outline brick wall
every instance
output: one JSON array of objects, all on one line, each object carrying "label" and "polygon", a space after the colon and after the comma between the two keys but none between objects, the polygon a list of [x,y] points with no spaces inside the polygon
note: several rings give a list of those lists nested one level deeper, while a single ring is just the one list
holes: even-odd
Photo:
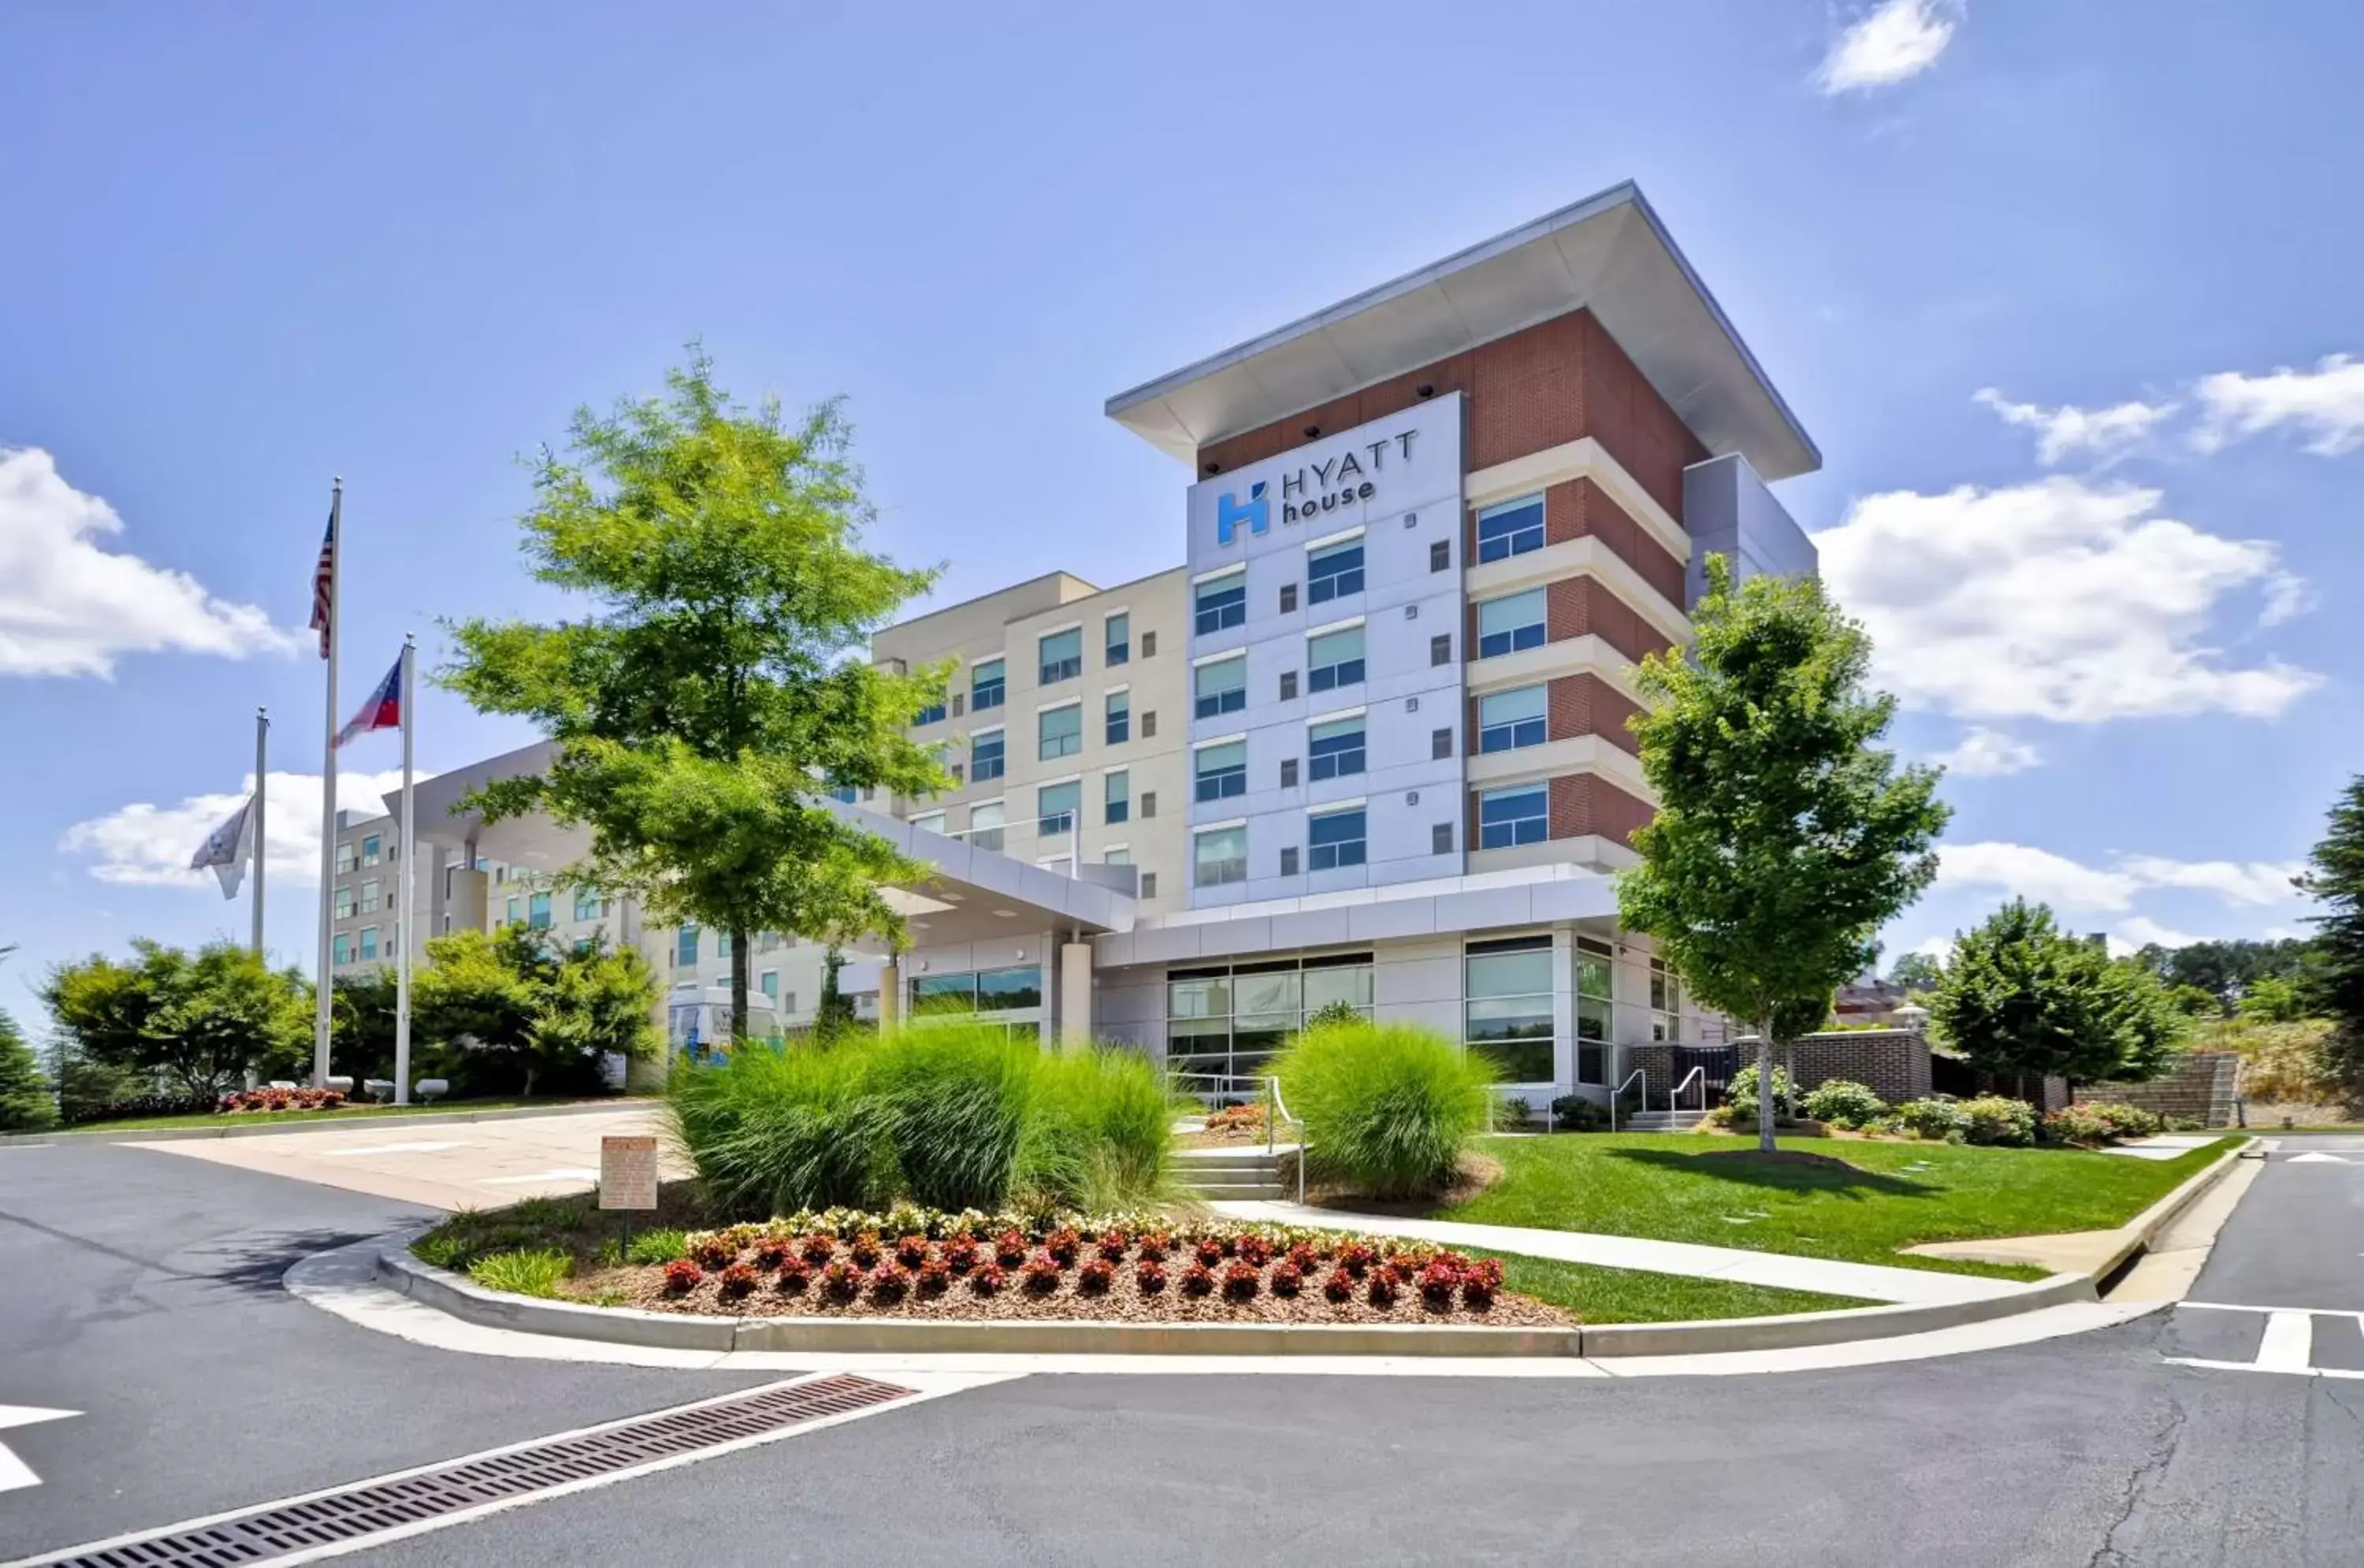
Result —
[{"label": "brick wall", "polygon": [[[1930,1051],[1925,1038],[1901,1029],[1844,1031],[1810,1035],[1775,1048],[1776,1061],[1788,1070],[1801,1092],[1835,1078],[1865,1084],[1891,1106],[1931,1094]],[[1754,1044],[1744,1041],[1740,1048],[1743,1066],[1755,1059]]]},{"label": "brick wall", "polygon": [[2230,1126],[2234,1120],[2239,1056],[2229,1052],[2195,1052],[2183,1057],[2172,1073],[2147,1083],[2107,1083],[2078,1086],[2073,1096],[2077,1102],[2113,1102],[2138,1106],[2166,1117],[2192,1119],[2209,1127]]},{"label": "brick wall", "polygon": [[1629,660],[1637,662],[1647,654],[1670,649],[1672,643],[1600,581],[1582,576],[1557,580],[1546,584],[1546,640],[1556,642],[1595,634]]},{"label": "brick wall", "polygon": [[1547,685],[1547,739],[1554,741],[1597,734],[1630,754],[1638,755],[1638,741],[1627,726],[1627,720],[1644,710],[1598,676],[1589,673],[1553,679]]},{"label": "brick wall", "polygon": [[1549,780],[1549,837],[1557,840],[1595,834],[1630,844],[1631,835],[1652,818],[1652,807],[1592,773],[1556,776]]},{"label": "brick wall", "polygon": [[[1549,486],[1545,492],[1545,543],[1557,544],[1589,537],[1599,539],[1603,546],[1625,562],[1674,606],[1685,603],[1685,566],[1590,479],[1578,479]],[[1476,559],[1473,544],[1469,559]]]}]

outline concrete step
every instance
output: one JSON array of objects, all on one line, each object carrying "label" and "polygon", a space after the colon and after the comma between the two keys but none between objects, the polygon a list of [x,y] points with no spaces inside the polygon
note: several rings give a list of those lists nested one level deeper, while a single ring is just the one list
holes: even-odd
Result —
[{"label": "concrete step", "polygon": [[1698,1110],[1634,1112],[1619,1118],[1620,1129],[1637,1131],[1687,1131],[1698,1126],[1706,1113]]},{"label": "concrete step", "polygon": [[1254,1151],[1182,1151],[1179,1162],[1188,1170],[1266,1169],[1275,1167],[1285,1155],[1268,1153],[1258,1148]]},{"label": "concrete step", "polygon": [[1188,1189],[1195,1195],[1211,1201],[1280,1200],[1291,1195],[1278,1180],[1246,1182],[1224,1182],[1199,1180],[1187,1183]]}]

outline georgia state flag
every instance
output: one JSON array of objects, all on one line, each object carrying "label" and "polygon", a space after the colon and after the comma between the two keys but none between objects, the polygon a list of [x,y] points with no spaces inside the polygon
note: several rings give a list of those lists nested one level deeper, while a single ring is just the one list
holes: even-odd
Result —
[{"label": "georgia state flag", "polygon": [[402,660],[398,657],[394,666],[365,700],[355,715],[337,734],[333,746],[340,748],[359,735],[378,730],[398,728],[402,721],[401,707]]}]

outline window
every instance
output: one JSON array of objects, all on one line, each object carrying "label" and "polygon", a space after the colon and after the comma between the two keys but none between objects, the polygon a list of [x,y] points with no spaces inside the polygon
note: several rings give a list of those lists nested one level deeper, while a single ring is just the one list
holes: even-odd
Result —
[{"label": "window", "polygon": [[1546,688],[1541,684],[1482,696],[1478,703],[1479,752],[1484,754],[1540,745],[1546,740]]},{"label": "window", "polygon": [[349,887],[337,887],[334,895],[334,918],[340,919],[351,917],[355,912],[355,897],[353,890]]},{"label": "window", "polygon": [[1487,792],[1480,796],[1479,849],[1488,850],[1542,841],[1548,837],[1548,790],[1545,784],[1538,784]]},{"label": "window", "polygon": [[1080,627],[1043,636],[1038,639],[1040,684],[1046,685],[1076,677],[1082,672],[1082,638]]},{"label": "window", "polygon": [[1278,597],[1278,612],[1284,615],[1294,613],[1298,607],[1298,585],[1294,583],[1283,584],[1280,588]]},{"label": "window", "polygon": [[521,899],[516,895],[507,898],[504,926],[517,926],[522,924]]},{"label": "window", "polygon": [[984,971],[916,976],[910,983],[911,1013],[916,1017],[962,1017],[1036,1009],[1042,1006],[1042,983],[1040,966],[1027,965]]},{"label": "window", "polygon": [[1540,493],[1484,508],[1478,514],[1478,551],[1480,563],[1501,560],[1541,549],[1544,544],[1544,497]]},{"label": "window", "polygon": [[757,933],[757,947],[759,951],[772,951],[779,948],[781,944],[780,933],[766,931]]},{"label": "window", "polygon": [[595,890],[578,887],[574,891],[573,917],[577,923],[600,917],[603,914],[600,898]]},{"label": "window", "polygon": [[1076,828],[1081,796],[1080,781],[1072,781],[1042,786],[1037,790],[1038,806],[1037,832],[1040,837],[1066,836]]},{"label": "window", "polygon": [[1449,822],[1442,822],[1432,825],[1432,853],[1437,855],[1448,855],[1454,851],[1454,835],[1453,825]]},{"label": "window", "polygon": [[1363,539],[1358,538],[1310,552],[1308,562],[1308,604],[1321,604],[1345,595],[1363,592],[1365,584]]},{"label": "window", "polygon": [[1283,759],[1280,765],[1279,784],[1283,789],[1298,787],[1299,781],[1299,760],[1292,757]]},{"label": "window", "polygon": [[1657,1043],[1680,1040],[1681,985],[1679,981],[1667,968],[1663,959],[1653,957],[1650,961],[1650,1006],[1653,1017],[1651,1039]]},{"label": "window", "polygon": [[1245,741],[1237,740],[1199,749],[1195,762],[1195,798],[1201,803],[1243,795],[1246,788]]},{"label": "window", "polygon": [[378,929],[374,927],[362,928],[359,934],[359,958],[364,961],[374,960],[378,955]]},{"label": "window", "polygon": [[998,852],[1003,849],[1006,806],[1004,803],[997,801],[976,806],[971,812],[970,843],[975,847]]},{"label": "window", "polygon": [[977,1006],[980,1012],[1008,1011],[1039,1007],[1042,1004],[1041,972],[1039,966],[1020,966],[979,972],[977,975]]},{"label": "window", "polygon": [[1284,846],[1280,852],[1279,873],[1285,877],[1298,875],[1299,867],[1299,851],[1296,846]]},{"label": "window", "polygon": [[1104,824],[1114,825],[1128,821],[1130,814],[1130,795],[1129,773],[1125,770],[1116,770],[1105,775],[1104,796]]},{"label": "window", "polygon": [[1081,750],[1081,704],[1077,703],[1057,708],[1043,710],[1038,716],[1038,760],[1048,761],[1076,754]]},{"label": "window", "polygon": [[1440,667],[1450,663],[1452,659],[1452,642],[1450,634],[1438,634],[1432,637],[1430,643],[1431,667]]},{"label": "window", "polygon": [[1005,667],[1003,659],[995,659],[977,663],[971,671],[970,707],[973,711],[981,712],[1002,706],[1006,698]]},{"label": "window", "polygon": [[1104,623],[1104,659],[1106,666],[1113,668],[1127,663],[1130,658],[1130,613],[1118,613],[1106,617]]},{"label": "window", "polygon": [[852,785],[837,785],[829,789],[828,794],[830,797],[847,805],[854,804],[857,798],[857,790]]},{"label": "window", "polygon": [[1272,1053],[1312,1015],[1326,1006],[1344,1006],[1367,1018],[1371,1012],[1373,987],[1372,956],[1365,951],[1275,960],[1167,972],[1167,1067],[1181,1074],[1252,1074],[1262,1071]]},{"label": "window", "polygon": [[939,699],[920,708],[915,716],[913,723],[918,726],[924,726],[942,721],[948,716],[945,701]]},{"label": "window", "polygon": [[1544,935],[1469,943],[1465,951],[1465,1044],[1494,1060],[1504,1083],[1549,1083],[1554,1077],[1554,1031],[1551,937]]},{"label": "window", "polygon": [[1439,539],[1432,542],[1429,554],[1429,566],[1432,573],[1444,572],[1450,568],[1451,556],[1449,540]]},{"label": "window", "polygon": [[732,952],[731,936],[728,931],[718,930],[716,940],[715,951],[717,959],[729,959]]},{"label": "window", "polygon": [[1198,635],[1205,636],[1244,623],[1246,592],[1244,570],[1199,584],[1195,595],[1195,628]]},{"label": "window", "polygon": [[1310,775],[1315,781],[1364,773],[1366,761],[1365,719],[1360,714],[1348,717],[1315,724],[1309,730]]},{"label": "window", "polygon": [[910,819],[910,824],[914,828],[939,834],[945,833],[946,814],[941,811],[914,816]]},{"label": "window", "polygon": [[1203,888],[1243,882],[1246,877],[1246,831],[1243,826],[1203,830],[1193,838],[1194,885]]},{"label": "window", "polygon": [[1479,659],[1496,657],[1519,650],[1541,646],[1545,640],[1545,591],[1540,587],[1478,605]]},{"label": "window", "polygon": [[1141,656],[1145,659],[1154,656],[1156,651],[1156,634],[1154,630],[1144,630],[1140,637]]},{"label": "window", "polygon": [[1299,673],[1293,670],[1281,673],[1278,678],[1278,693],[1280,701],[1295,700],[1299,695]]},{"label": "window", "polygon": [[1006,763],[1005,733],[1001,728],[976,732],[971,738],[971,776],[977,784],[1003,777]]},{"label": "window", "polygon": [[1245,705],[1246,662],[1244,654],[1199,666],[1194,673],[1195,713],[1198,718],[1207,718],[1243,709]]},{"label": "window", "polygon": [[1143,900],[1157,897],[1157,873],[1153,871],[1142,873],[1140,876],[1140,895]]},{"label": "window", "polygon": [[1366,852],[1366,811],[1358,806],[1352,809],[1312,816],[1309,821],[1310,869],[1315,872],[1365,864]]},{"label": "window", "polygon": [[1319,693],[1357,684],[1364,679],[1365,638],[1363,626],[1359,625],[1310,638],[1308,644],[1309,690]]},{"label": "window", "polygon": [[966,710],[966,693],[955,691],[951,694],[951,713],[953,717],[963,717]]},{"label": "window", "polygon": [[764,970],[758,975],[758,990],[772,1002],[776,1009],[779,998],[779,978],[777,970]]},{"label": "window", "polygon": [[1140,817],[1144,820],[1154,819],[1157,814],[1157,796],[1154,791],[1144,791],[1141,798],[1140,805]]},{"label": "window", "polygon": [[1123,845],[1113,845],[1104,850],[1102,864],[1113,866],[1129,866],[1133,864],[1129,846]]},{"label": "window", "polygon": [[352,962],[352,938],[347,933],[337,933],[332,940],[332,963],[341,965]]},{"label": "window", "polygon": [[350,840],[341,840],[337,844],[335,861],[335,873],[340,875],[351,873],[356,867],[356,846]]},{"label": "window", "polygon": [[383,903],[381,881],[374,879],[362,881],[360,885],[359,911],[364,914],[375,912],[381,908]]},{"label": "window", "polygon": [[679,928],[676,934],[675,964],[680,967],[693,967],[699,962],[699,928],[693,925],[686,925]]},{"label": "window", "polygon": [[947,765],[951,781],[955,790],[964,786],[964,763],[954,762]]},{"label": "window", "polygon": [[528,925],[535,929],[549,929],[552,923],[552,895],[547,891],[531,893],[529,899]]},{"label": "window", "polygon": [[380,836],[373,835],[364,838],[362,842],[361,854],[361,864],[373,865],[379,863],[382,858]]},{"label": "window", "polygon": [[1613,1019],[1613,950],[1605,943],[1579,936],[1575,943],[1577,1082],[1600,1084],[1606,1082],[1606,1053]]},{"label": "window", "polygon": [[1454,731],[1449,728],[1434,729],[1432,734],[1432,760],[1444,760],[1452,758],[1455,753]]},{"label": "window", "polygon": [[1124,744],[1130,740],[1131,716],[1129,691],[1117,691],[1107,694],[1105,701],[1105,743],[1110,745]]},{"label": "window", "polygon": [[976,976],[973,972],[950,974],[916,976],[911,983],[911,1011],[914,1017],[968,1016],[976,1011]]}]

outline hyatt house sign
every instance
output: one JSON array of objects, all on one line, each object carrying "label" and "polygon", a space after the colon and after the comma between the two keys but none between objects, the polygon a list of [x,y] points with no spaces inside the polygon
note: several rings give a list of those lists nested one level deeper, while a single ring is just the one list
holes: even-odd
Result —
[{"label": "hyatt house sign", "polygon": [[1457,501],[1460,477],[1460,396],[1455,394],[1310,443],[1272,459],[1202,481],[1190,491],[1191,550],[1195,560],[1206,550],[1231,546],[1242,539],[1300,523],[1348,524],[1364,519],[1366,510],[1382,513],[1450,498]]}]

